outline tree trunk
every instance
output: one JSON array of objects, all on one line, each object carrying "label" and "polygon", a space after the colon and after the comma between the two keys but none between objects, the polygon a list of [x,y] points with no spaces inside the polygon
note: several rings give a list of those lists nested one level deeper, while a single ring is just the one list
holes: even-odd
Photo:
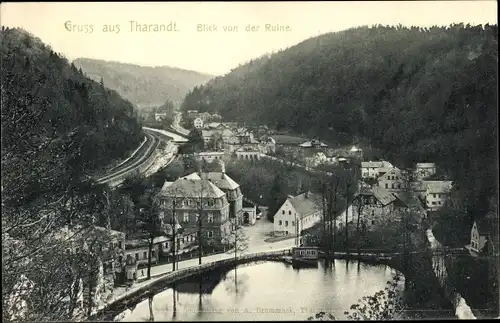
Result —
[{"label": "tree trunk", "polygon": [[171,222],[172,232],[172,271],[176,271],[177,246],[176,241],[177,237],[176,222],[176,197],[177,199],[176,195],[173,199],[172,208],[172,218]]},{"label": "tree trunk", "polygon": [[348,232],[348,222],[349,204],[349,193],[350,185],[347,185],[346,188],[346,207],[345,226],[345,236],[346,234],[345,240],[346,248],[346,252],[349,253],[349,249]]},{"label": "tree trunk", "polygon": [[154,240],[154,236],[151,232],[150,237],[148,243],[148,256],[147,275],[147,279],[149,280],[151,277],[151,272],[152,256],[153,244]]},{"label": "tree trunk", "polygon": [[199,265],[203,264],[202,263],[202,236],[201,223],[198,223],[198,230],[197,234],[198,240],[198,255]]},{"label": "tree trunk", "polygon": [[357,221],[356,228],[358,244],[357,248],[358,252],[358,254],[360,253],[360,249],[361,241],[360,237],[361,237],[359,229],[360,225],[360,214],[362,210],[361,197],[358,196],[359,200],[358,201],[359,204],[357,210],[358,214],[357,215]]},{"label": "tree trunk", "polygon": [[326,253],[326,229],[326,200],[325,196],[326,192],[326,187],[327,186],[323,185],[323,190],[322,205],[323,209],[322,210],[322,228],[323,246],[323,251]]},{"label": "tree trunk", "polygon": [[333,213],[333,230],[332,249],[332,256],[334,256],[334,248],[336,241],[336,219],[337,199],[338,181],[338,177],[336,180],[334,189],[333,194],[333,209],[332,207]]}]

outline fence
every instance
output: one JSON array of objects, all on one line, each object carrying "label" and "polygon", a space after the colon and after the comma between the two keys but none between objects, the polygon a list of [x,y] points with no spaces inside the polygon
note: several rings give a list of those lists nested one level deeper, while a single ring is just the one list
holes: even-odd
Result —
[{"label": "fence", "polygon": [[166,273],[158,277],[145,282],[140,286],[117,297],[103,307],[99,309],[95,316],[93,318],[103,315],[109,307],[119,302],[123,302],[131,298],[138,298],[142,295],[150,290],[155,285],[160,283],[171,282],[204,272],[215,268],[254,261],[272,259],[278,259],[281,257],[292,254],[290,249],[285,250],[282,250],[270,252],[263,252],[239,256],[212,262],[200,265],[193,266]]}]

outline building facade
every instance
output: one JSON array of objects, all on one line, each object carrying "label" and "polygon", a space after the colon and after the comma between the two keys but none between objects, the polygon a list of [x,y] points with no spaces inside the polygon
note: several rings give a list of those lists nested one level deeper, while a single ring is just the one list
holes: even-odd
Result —
[{"label": "building facade", "polygon": [[417,179],[424,179],[433,175],[436,174],[436,164],[434,163],[417,163],[416,166],[415,170],[415,174]]},{"label": "building facade", "polygon": [[353,200],[353,211],[356,215],[356,218],[360,213],[360,221],[363,221],[366,227],[371,230],[379,226],[383,225],[388,221],[392,220],[395,215],[397,197],[395,195],[381,187],[377,186],[370,187],[372,188],[362,190],[357,194]]},{"label": "building facade", "polygon": [[223,161],[220,161],[221,168],[221,172],[205,172],[201,173],[201,178],[209,181],[226,194],[227,201],[229,202],[229,218],[237,218],[241,224],[242,219],[242,215],[243,195],[240,188],[240,185],[230,178],[225,172],[225,165]]},{"label": "building facade", "polygon": [[197,179],[184,177],[179,179],[172,183],[166,183],[158,195],[160,202],[161,211],[165,214],[171,212],[173,203],[175,199],[176,211],[175,213],[179,224],[187,230],[196,230],[201,227],[202,235],[202,244],[206,243],[210,245],[216,244],[220,244],[226,235],[230,233],[231,228],[230,217],[230,205],[225,193],[210,181],[206,179]]},{"label": "building facade", "polygon": [[367,179],[367,178],[371,178],[375,179],[383,175],[388,172],[388,171],[394,167],[392,164],[386,161],[367,161],[369,162],[364,161],[366,162],[361,162],[361,177]]},{"label": "building facade", "polygon": [[302,231],[310,228],[321,221],[322,211],[321,197],[319,197],[309,192],[304,193],[294,197],[290,196],[287,199],[274,215],[274,234],[278,236],[281,235],[300,235]]},{"label": "building facade", "polygon": [[204,123],[202,119],[198,117],[193,120],[193,127],[196,129],[202,129]]},{"label": "building facade", "polygon": [[450,194],[452,187],[452,181],[424,181],[426,188],[425,201],[426,199],[426,208],[431,211],[435,211],[442,207],[448,198]]}]

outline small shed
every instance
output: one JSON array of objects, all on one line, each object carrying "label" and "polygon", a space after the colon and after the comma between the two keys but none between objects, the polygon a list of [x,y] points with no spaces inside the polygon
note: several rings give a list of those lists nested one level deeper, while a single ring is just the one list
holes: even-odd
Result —
[{"label": "small shed", "polygon": [[302,246],[300,247],[296,247],[292,248],[292,254],[293,258],[303,259],[310,260],[315,260],[319,259],[319,248],[316,246]]},{"label": "small shed", "polygon": [[252,203],[249,202],[245,200],[243,200],[242,210],[242,214],[243,224],[246,225],[255,225],[256,221],[256,214],[257,214],[256,210],[256,206]]}]

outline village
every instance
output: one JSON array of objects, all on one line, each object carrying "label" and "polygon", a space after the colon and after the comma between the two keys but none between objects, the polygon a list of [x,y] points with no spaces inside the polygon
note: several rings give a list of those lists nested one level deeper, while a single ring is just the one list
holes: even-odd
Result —
[{"label": "village", "polygon": [[[300,246],[318,244],[311,236],[318,235],[325,226],[325,196],[308,191],[299,192],[295,195],[289,195],[273,215],[267,215],[268,207],[248,199],[238,183],[226,173],[225,164],[233,160],[253,161],[265,158],[292,164],[311,172],[322,172],[324,177],[330,176],[330,167],[355,168],[355,173],[359,175],[355,192],[351,200],[334,219],[334,232],[353,225],[358,232],[361,226],[365,232],[376,232],[390,223],[401,223],[405,221],[416,230],[432,222],[432,216],[449,200],[453,185],[450,180],[436,180],[437,166],[435,162],[418,162],[413,169],[400,168],[385,160],[369,161],[363,159],[363,149],[355,146],[332,149],[318,139],[303,140],[297,137],[275,134],[266,127],[250,129],[232,122],[220,122],[220,116],[188,111],[183,124],[187,131],[198,131],[204,143],[204,150],[190,153],[197,161],[197,171],[172,181],[166,181],[158,195],[161,210],[158,215],[163,234],[155,236],[151,247],[147,238],[141,239],[127,237],[125,233],[111,230],[111,241],[103,239],[97,248],[100,267],[100,283],[93,287],[82,286],[83,291],[93,288],[101,304],[121,291],[146,279],[148,262],[152,265],[150,277],[160,275],[176,268],[201,264],[201,247],[204,259],[217,259],[227,257],[227,252],[235,249],[236,241],[235,231],[247,238],[247,252],[260,252]],[[491,218],[487,216],[484,220],[473,225],[470,236],[470,244],[463,247],[475,257],[487,256],[497,246],[493,246]],[[62,232],[61,237],[67,238],[73,235],[74,249],[80,248],[78,235],[71,232]],[[90,235],[98,236],[105,228],[96,227],[92,233],[79,237],[83,240]],[[374,247],[394,249],[396,245],[382,245]],[[154,117],[161,119],[161,114]]]}]

